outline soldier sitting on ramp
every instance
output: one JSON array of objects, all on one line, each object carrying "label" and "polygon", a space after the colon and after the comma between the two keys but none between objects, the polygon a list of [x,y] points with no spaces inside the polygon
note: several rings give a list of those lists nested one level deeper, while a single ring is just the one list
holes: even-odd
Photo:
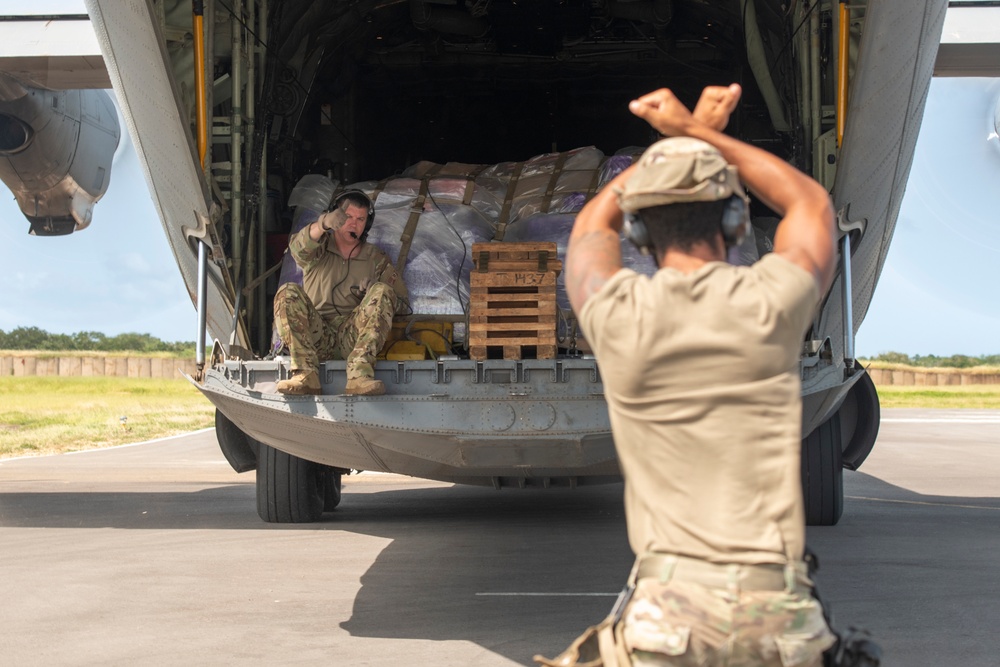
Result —
[{"label": "soldier sitting on ramp", "polygon": [[[834,264],[834,217],[829,196],[818,183],[774,155],[721,133],[742,92],[737,85],[706,88],[693,114],[666,88],[632,101],[629,109],[669,139],[661,140],[589,202],[576,219],[567,254],[567,289],[582,329],[599,362],[617,450],[625,481],[625,506],[630,545],[637,556],[630,601],[619,606],[621,622],[613,625],[617,644],[603,664],[640,665],[816,666],[835,639],[825,620],[804,564],[805,520],[800,478],[801,412],[799,360],[803,338],[820,299],[831,283]],[[750,223],[744,185],[782,217],[774,241],[774,251],[749,268],[726,264],[727,251],[741,241]],[[624,225],[626,236],[657,259],[659,270],[650,278],[622,268],[618,236]],[[610,643],[603,631],[602,658]],[[564,656],[549,664],[572,664]]]},{"label": "soldier sitting on ramp", "polygon": [[374,378],[374,363],[391,329],[394,313],[407,302],[407,291],[401,277],[384,252],[365,241],[374,220],[374,205],[362,191],[350,190],[338,196],[328,210],[290,239],[289,251],[303,271],[303,286],[287,282],[279,288],[274,301],[275,328],[290,351],[292,377],[277,384],[277,392],[287,394],[321,394],[322,390],[318,372],[320,359],[347,359],[346,394],[381,395],[385,393],[384,383]]}]

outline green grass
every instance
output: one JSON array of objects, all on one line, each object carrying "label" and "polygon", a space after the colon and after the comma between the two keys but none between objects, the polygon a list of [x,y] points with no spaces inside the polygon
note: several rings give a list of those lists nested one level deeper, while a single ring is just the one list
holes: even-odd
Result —
[{"label": "green grass", "polygon": [[914,386],[884,385],[876,387],[881,407],[886,408],[991,409],[1000,409],[1000,385],[985,385],[927,386]]},{"label": "green grass", "polygon": [[214,406],[184,379],[138,379],[103,377],[0,377],[0,458],[37,454],[50,454],[127,444],[206,428],[214,425]]}]

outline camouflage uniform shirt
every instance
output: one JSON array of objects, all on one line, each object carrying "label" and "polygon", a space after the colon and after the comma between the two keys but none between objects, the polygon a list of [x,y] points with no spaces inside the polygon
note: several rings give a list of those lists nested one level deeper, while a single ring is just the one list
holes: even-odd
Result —
[{"label": "camouflage uniform shirt", "polygon": [[347,315],[359,305],[362,300],[350,290],[359,285],[365,277],[373,283],[381,282],[391,287],[397,296],[397,312],[401,311],[408,299],[407,289],[401,277],[385,253],[372,244],[364,243],[356,255],[346,260],[340,253],[332,235],[326,235],[318,241],[313,241],[309,235],[310,226],[306,226],[291,238],[288,250],[303,271],[303,287],[310,300],[324,320],[328,321],[338,316]]}]

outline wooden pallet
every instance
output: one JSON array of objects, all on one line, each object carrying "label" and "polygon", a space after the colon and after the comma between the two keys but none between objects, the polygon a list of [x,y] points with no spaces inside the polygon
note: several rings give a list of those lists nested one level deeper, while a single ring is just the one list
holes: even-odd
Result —
[{"label": "wooden pallet", "polygon": [[496,242],[492,243],[473,243],[473,261],[478,272],[526,271],[537,272],[553,271],[557,274],[562,270],[562,264],[557,258],[557,245],[553,242]]},{"label": "wooden pallet", "polygon": [[507,359],[520,359],[533,356],[539,359],[554,359],[557,352],[556,329],[556,276],[562,265],[556,258],[556,245],[552,243],[491,243],[473,245],[473,254],[477,269],[470,276],[471,297],[470,301],[469,352],[472,359],[485,360],[493,353]]}]

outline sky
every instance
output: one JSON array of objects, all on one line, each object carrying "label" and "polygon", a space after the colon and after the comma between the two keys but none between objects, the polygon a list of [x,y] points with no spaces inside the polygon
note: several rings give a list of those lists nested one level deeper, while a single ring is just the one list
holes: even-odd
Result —
[{"label": "sky", "polygon": [[[884,352],[946,356],[954,354],[980,355],[1000,353],[1000,140],[997,135],[1000,79],[933,79],[906,191],[887,259],[872,302],[855,342],[858,357],[869,357]],[[123,122],[123,137],[114,161],[109,189],[95,208],[93,221],[87,229],[64,237],[34,238],[10,191],[0,184],[0,266],[4,266],[0,307],[0,330],[35,326],[55,334],[95,330],[111,336],[126,332],[148,333],[167,341],[191,341],[196,339],[196,315],[165,238],[137,158]],[[71,0],[48,0],[60,10],[70,11],[82,5]]]}]

